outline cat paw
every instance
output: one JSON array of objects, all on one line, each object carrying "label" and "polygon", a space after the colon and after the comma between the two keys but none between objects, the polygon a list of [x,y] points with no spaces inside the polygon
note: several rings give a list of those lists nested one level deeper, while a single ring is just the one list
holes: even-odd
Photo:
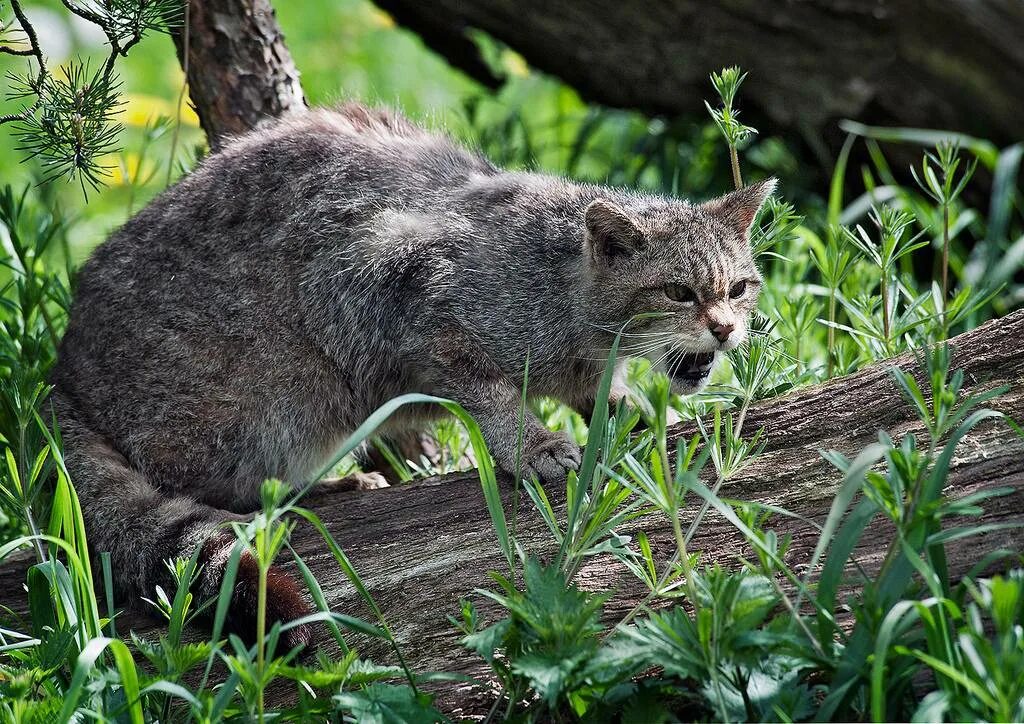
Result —
[{"label": "cat paw", "polygon": [[345,477],[320,480],[320,486],[333,490],[344,491],[364,491],[375,490],[390,487],[385,477],[380,472],[359,472]]},{"label": "cat paw", "polygon": [[540,438],[524,452],[522,464],[522,474],[525,479],[535,478],[543,484],[561,482],[565,480],[570,470],[578,470],[581,462],[581,454],[578,446],[562,434],[545,431],[544,435]]}]

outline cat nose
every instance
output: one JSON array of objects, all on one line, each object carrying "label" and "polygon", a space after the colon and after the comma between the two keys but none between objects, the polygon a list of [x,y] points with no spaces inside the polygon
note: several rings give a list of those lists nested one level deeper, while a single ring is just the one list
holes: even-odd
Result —
[{"label": "cat nose", "polygon": [[710,322],[709,328],[713,335],[717,338],[720,343],[724,343],[735,329],[735,325]]}]

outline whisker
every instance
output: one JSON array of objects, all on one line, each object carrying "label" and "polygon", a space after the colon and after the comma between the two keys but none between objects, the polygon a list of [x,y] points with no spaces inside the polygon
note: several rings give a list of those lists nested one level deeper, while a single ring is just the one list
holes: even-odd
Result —
[{"label": "whisker", "polygon": [[[676,335],[672,334],[665,334],[653,339],[639,341],[634,344],[624,345],[619,347],[619,352],[631,356],[642,356],[648,352],[676,341]],[[610,347],[591,350],[595,353],[603,353],[606,359],[612,348]]]},{"label": "whisker", "polygon": [[[663,342],[653,343],[634,348],[619,348],[620,356],[636,358],[645,357],[649,353],[664,347],[668,341]],[[606,362],[611,349],[605,351],[604,356],[598,357],[590,357],[579,355],[575,356],[575,359],[598,362]]]},{"label": "whisker", "polygon": [[620,350],[625,351],[633,351],[641,349],[654,349],[663,346],[675,343],[676,340],[674,336],[668,337],[663,337],[641,341],[631,345],[620,347]]},{"label": "whisker", "polygon": [[631,333],[625,331],[625,328],[632,324],[639,328],[644,328],[661,319],[678,316],[673,312],[662,312],[658,316],[639,319],[631,319],[624,321],[607,322],[603,324],[591,322],[586,322],[587,325],[601,330],[611,334],[617,334],[622,333],[624,336]]},{"label": "whisker", "polygon": [[661,362],[666,359],[675,351],[680,348],[681,342],[671,346],[661,355],[655,360],[651,362],[652,369],[656,369]]},{"label": "whisker", "polygon": [[675,360],[673,364],[669,367],[668,372],[669,377],[671,378],[675,376],[677,372],[679,367],[682,363],[685,355],[678,355]]}]

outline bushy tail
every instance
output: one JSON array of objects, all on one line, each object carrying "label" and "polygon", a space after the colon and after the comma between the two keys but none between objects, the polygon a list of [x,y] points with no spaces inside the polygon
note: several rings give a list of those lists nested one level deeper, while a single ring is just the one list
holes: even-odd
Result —
[{"label": "bushy tail", "polygon": [[[201,600],[217,595],[235,538],[220,525],[229,520],[245,521],[244,516],[211,507],[182,494],[165,495],[126,459],[106,437],[94,431],[69,397],[57,388],[50,396],[60,427],[67,470],[80,499],[91,551],[95,554],[109,551],[114,585],[124,604],[137,605],[143,595],[152,599],[155,586],[162,585],[173,596],[172,577],[163,561],[179,557],[188,558],[201,546],[199,573],[192,592]],[[241,557],[227,623],[228,629],[250,638],[255,631],[258,572],[257,560],[247,551]],[[268,576],[268,621],[292,620],[311,612],[304,594],[291,576],[274,568]],[[291,643],[306,643],[308,631],[298,628],[291,637]]]}]

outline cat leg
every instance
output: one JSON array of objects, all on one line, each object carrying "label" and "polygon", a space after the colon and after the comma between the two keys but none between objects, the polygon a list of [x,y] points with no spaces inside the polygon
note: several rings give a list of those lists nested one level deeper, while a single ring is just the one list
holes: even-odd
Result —
[{"label": "cat leg", "polygon": [[518,458],[522,476],[526,478],[536,478],[543,483],[564,481],[569,470],[578,470],[581,457],[579,447],[563,433],[548,430],[528,409],[523,416],[522,452],[519,456],[521,391],[519,385],[510,381],[467,332],[457,325],[449,325],[436,330],[429,344],[430,369],[424,371],[434,393],[454,400],[463,406],[477,422],[490,452],[500,468],[509,473],[515,473]]}]

